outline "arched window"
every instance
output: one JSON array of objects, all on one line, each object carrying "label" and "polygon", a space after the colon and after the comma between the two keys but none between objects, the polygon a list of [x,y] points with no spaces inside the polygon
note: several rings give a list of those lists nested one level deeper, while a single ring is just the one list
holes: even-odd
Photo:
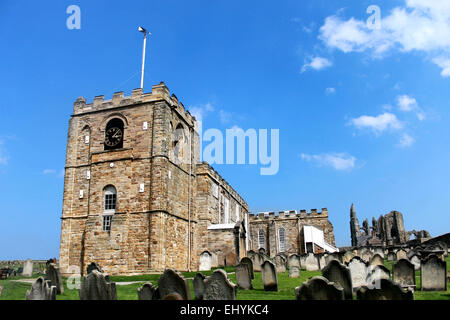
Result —
[{"label": "arched window", "polygon": [[105,130],[105,134],[104,149],[107,150],[118,149],[123,148],[124,130],[124,124],[122,120],[118,118],[114,118],[107,123]]},{"label": "arched window", "polygon": [[259,248],[265,248],[265,240],[264,233],[263,229],[260,229],[258,233]]},{"label": "arched window", "polygon": [[284,228],[280,228],[278,231],[279,235],[279,251],[281,252],[285,252],[286,248],[285,234],[285,230]]},{"label": "arched window", "polygon": [[112,216],[113,216],[116,210],[117,206],[117,192],[114,186],[107,186],[104,190],[104,205],[102,219],[102,227],[103,231],[110,231],[111,229]]}]

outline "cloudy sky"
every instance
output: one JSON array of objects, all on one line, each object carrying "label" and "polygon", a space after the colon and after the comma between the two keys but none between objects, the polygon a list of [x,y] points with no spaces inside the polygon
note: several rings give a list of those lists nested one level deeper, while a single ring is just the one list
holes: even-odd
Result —
[{"label": "cloudy sky", "polygon": [[[74,101],[81,95],[91,102],[94,96],[104,94],[108,100],[115,91],[125,91],[128,96],[139,84],[142,38],[136,29],[139,24],[147,27],[152,34],[148,46],[145,91],[151,91],[151,85],[164,81],[169,88],[203,123],[203,128],[279,129],[279,172],[274,176],[261,176],[259,165],[215,165],[216,169],[244,196],[253,212],[327,207],[335,230],[337,246],[349,245],[349,207],[354,202],[360,220],[397,210],[403,213],[407,229],[426,229],[436,236],[450,231],[450,221],[447,209],[450,193],[449,151],[450,129],[450,1],[401,0],[393,1],[282,1],[276,4],[272,1],[127,1],[47,1],[7,1],[0,2],[0,33],[2,40],[0,55],[0,86],[2,90],[0,111],[0,242],[9,244],[0,251],[0,259],[25,258],[45,258],[58,256],[65,153],[68,123]],[[66,8],[74,3],[81,8],[81,30],[68,30]]]}]

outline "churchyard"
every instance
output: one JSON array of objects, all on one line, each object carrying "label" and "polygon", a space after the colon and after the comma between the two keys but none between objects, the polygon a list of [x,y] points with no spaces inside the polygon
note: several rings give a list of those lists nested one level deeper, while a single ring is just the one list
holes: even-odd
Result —
[{"label": "churchyard", "polygon": [[[276,289],[270,287],[270,281],[263,284],[263,272],[253,271],[254,279],[250,280],[252,289],[245,290],[238,287],[238,281],[235,267],[215,268],[201,272],[207,279],[213,274],[223,277],[214,270],[221,269],[225,271],[230,282],[236,285],[235,298],[239,300],[296,300],[296,290],[303,292],[304,297],[308,298],[308,290],[314,293],[321,290],[319,286],[326,286],[325,281],[322,277],[324,270],[304,270],[312,267],[305,266],[307,257],[303,258],[299,277],[293,278],[289,276],[296,267],[281,268],[281,272],[276,273]],[[138,300],[138,289],[143,287],[144,283],[151,283],[154,291],[162,274],[152,274],[150,275],[120,276],[110,276],[109,281],[115,284],[115,292],[117,300]],[[42,270],[42,266],[34,269],[31,277],[20,276],[11,276],[7,279],[0,280],[1,293],[0,300],[24,300],[32,285],[38,277],[46,277]],[[450,282],[447,282],[447,291],[421,291],[421,270],[415,270],[414,274],[416,285],[414,292],[414,300],[450,300]],[[61,293],[56,294],[56,300],[80,300],[78,289],[70,289],[67,285],[68,278],[62,277],[63,289]],[[372,257],[373,263],[383,263],[383,267],[371,268],[377,270],[372,274],[380,274],[382,279],[384,266],[392,279],[395,265],[398,261],[390,261],[386,258],[380,261]],[[187,282],[190,299],[195,299],[196,295],[194,284],[194,279],[198,272],[184,272],[180,274]],[[449,272],[450,256],[446,256],[445,260],[447,265],[446,276]],[[316,284],[301,286],[314,277]],[[331,295],[344,294],[333,287]],[[269,268],[277,268],[275,264],[264,263]],[[350,290],[353,299],[357,300],[357,293]],[[177,296],[172,298],[176,300]]]}]

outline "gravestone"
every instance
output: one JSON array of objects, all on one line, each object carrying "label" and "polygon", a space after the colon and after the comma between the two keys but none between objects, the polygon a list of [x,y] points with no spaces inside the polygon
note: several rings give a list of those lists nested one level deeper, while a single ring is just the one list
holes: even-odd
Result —
[{"label": "gravestone", "polygon": [[336,253],[332,253],[325,256],[325,261],[326,265],[325,266],[329,264],[332,260],[337,260],[339,262],[341,261],[339,255]]},{"label": "gravestone", "polygon": [[56,292],[57,290],[55,286],[50,286],[50,281],[46,281],[43,277],[39,277],[32,285],[31,289],[26,292],[26,300],[56,300]]},{"label": "gravestone", "polygon": [[63,294],[64,290],[63,283],[60,271],[58,267],[56,267],[54,263],[51,263],[46,266],[45,280],[49,280],[51,284],[51,286],[55,286],[57,289],[57,294]]},{"label": "gravestone", "polygon": [[303,283],[300,287],[296,287],[295,290],[296,300],[344,300],[344,289],[338,284],[329,281],[325,278],[320,276],[316,276],[311,278],[307,281]]},{"label": "gravestone", "polygon": [[87,276],[83,276],[81,286],[79,292],[79,296],[80,300],[117,300],[116,287],[115,283],[110,282],[108,274],[101,273],[97,270],[92,270]]},{"label": "gravestone", "polygon": [[369,288],[368,286],[364,286],[360,287],[357,291],[357,299],[360,300],[414,300],[413,292],[409,290],[405,291],[399,285],[388,279],[381,279],[378,286]]},{"label": "gravestone", "polygon": [[383,260],[385,256],[384,251],[382,247],[375,247],[373,251],[375,255],[376,254],[377,254],[381,256]]},{"label": "gravestone", "polygon": [[87,270],[87,274],[91,273],[93,270],[97,270],[98,272],[103,273],[102,269],[101,268],[98,263],[94,262],[92,262],[88,265]]},{"label": "gravestone", "polygon": [[217,254],[215,253],[211,253],[211,268],[215,268],[219,266],[219,258]]},{"label": "gravestone", "polygon": [[258,251],[259,254],[264,255],[266,254],[266,250],[264,248],[260,248]]},{"label": "gravestone", "polygon": [[203,300],[236,300],[237,285],[235,285],[228,279],[227,274],[224,270],[218,269],[213,272],[204,282],[205,286],[203,297]]},{"label": "gravestone", "polygon": [[406,259],[402,259],[396,263],[393,267],[393,281],[403,287],[407,287],[414,286],[416,285],[415,274],[415,268],[413,264],[407,260]]},{"label": "gravestone", "polygon": [[236,254],[232,252],[230,252],[226,255],[225,260],[225,265],[228,266],[235,266],[236,264]]},{"label": "gravestone", "polygon": [[342,264],[336,260],[331,260],[328,264],[322,271],[322,276],[330,281],[338,284],[342,287],[344,291],[344,295],[345,299],[349,300],[353,300],[353,290],[351,276],[349,268]]},{"label": "gravestone", "polygon": [[393,252],[389,252],[387,256],[387,260],[390,261],[396,261],[397,257],[396,259],[396,254]]},{"label": "gravestone", "polygon": [[368,263],[371,261],[373,254],[368,248],[363,248],[359,254],[359,255],[361,258],[363,260]]},{"label": "gravestone", "polygon": [[276,269],[273,263],[269,261],[265,261],[262,266],[262,280],[265,292],[266,291],[278,291],[278,283]]},{"label": "gravestone", "polygon": [[415,271],[416,271],[420,270],[421,264],[421,260],[417,254],[415,254],[408,260],[414,265]]},{"label": "gravestone", "polygon": [[357,257],[352,258],[348,265],[348,267],[350,271],[353,289],[354,290],[357,288],[366,284],[367,272],[367,267],[368,269],[367,263],[360,258],[361,257],[355,256]]},{"label": "gravestone", "polygon": [[384,265],[384,261],[381,255],[378,254],[374,254],[376,255],[373,255],[370,261],[370,266],[382,265],[382,266]]},{"label": "gravestone", "polygon": [[367,270],[366,285],[370,287],[371,286],[378,286],[379,283],[381,279],[390,279],[390,271],[384,266],[377,265],[375,266],[369,266]]},{"label": "gravestone", "polygon": [[396,252],[396,260],[399,261],[402,259],[407,259],[407,252],[405,250],[401,249]]},{"label": "gravestone", "polygon": [[163,300],[184,300],[182,296],[177,293],[173,293],[166,295]]},{"label": "gravestone", "polygon": [[251,279],[254,279],[254,270],[253,263],[251,259],[247,257],[243,257],[240,262],[241,265],[247,265],[250,272],[250,275]]},{"label": "gravestone", "polygon": [[0,286],[0,296],[1,296],[3,288],[3,286]]},{"label": "gravestone", "polygon": [[422,261],[421,268],[421,290],[426,291],[447,291],[446,266],[446,262],[442,260],[435,255],[429,255],[426,259]]},{"label": "gravestone", "polygon": [[193,284],[195,296],[196,301],[197,300],[203,300],[204,288],[204,282],[206,278],[202,273],[197,273],[193,280]]},{"label": "gravestone", "polygon": [[33,264],[32,260],[29,259],[24,262],[23,272],[22,270],[22,276],[29,277],[31,277],[33,273]]},{"label": "gravestone", "polygon": [[190,300],[190,292],[188,282],[180,273],[175,270],[171,269],[166,269],[159,279],[158,282],[158,287],[161,298],[164,300],[167,295],[173,294],[177,294],[181,296],[183,300]]},{"label": "gravestone", "polygon": [[256,272],[261,272],[261,266],[264,262],[265,260],[263,255],[259,254],[255,254],[254,256],[253,254],[253,260],[252,258],[253,266],[253,270]]},{"label": "gravestone", "polygon": [[276,255],[274,261],[275,259],[276,271],[279,273],[285,273],[286,271],[286,261],[284,257],[280,255]]},{"label": "gravestone", "polygon": [[240,264],[235,267],[235,269],[236,281],[239,288],[246,290],[252,289],[252,285],[251,274],[249,267],[251,267],[247,264]]},{"label": "gravestone", "polygon": [[316,271],[320,270],[320,268],[318,258],[314,253],[308,253],[308,254],[305,260],[305,266],[307,271]]},{"label": "gravestone", "polygon": [[306,259],[308,256],[308,254],[304,254],[300,255],[300,265],[302,270],[306,270]]},{"label": "gravestone", "polygon": [[150,283],[145,283],[142,287],[138,288],[137,293],[138,291],[138,300],[156,300],[160,297],[157,297],[157,288]]},{"label": "gravestone", "polygon": [[343,262],[345,263],[349,263],[354,256],[355,258],[355,254],[351,251],[346,251],[343,256]]},{"label": "gravestone", "polygon": [[207,271],[211,270],[212,262],[212,256],[210,252],[206,251],[205,251],[200,254],[199,271]]},{"label": "gravestone", "polygon": [[319,262],[319,269],[321,270],[326,267],[327,263],[326,264],[326,259],[325,254],[320,254],[316,256],[318,257],[317,258]]},{"label": "gravestone", "polygon": [[300,257],[300,256],[296,254],[292,254],[288,259],[289,275],[290,278],[296,278],[300,277],[301,272]]}]

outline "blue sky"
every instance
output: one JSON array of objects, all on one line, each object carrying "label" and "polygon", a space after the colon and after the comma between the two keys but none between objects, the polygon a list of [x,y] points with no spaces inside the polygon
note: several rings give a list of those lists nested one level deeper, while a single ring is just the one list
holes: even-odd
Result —
[{"label": "blue sky", "polygon": [[[277,175],[261,176],[259,165],[215,165],[217,169],[249,203],[252,212],[327,207],[335,230],[337,246],[349,245],[349,207],[354,201],[360,221],[396,210],[404,214],[406,229],[426,229],[436,236],[450,231],[450,221],[447,207],[450,196],[449,104],[450,98],[450,4],[422,0],[394,1],[313,1],[178,1],[103,1],[1,1],[0,6],[0,35],[3,43],[0,53],[0,217],[1,259],[58,257],[63,184],[62,172],[64,165],[68,123],[74,101],[81,95],[91,102],[94,96],[104,94],[108,100],[115,91],[124,91],[128,96],[139,84],[142,38],[136,27],[143,24],[152,34],[148,46],[145,82],[145,91],[150,91],[152,85],[163,81],[192,112],[202,117],[204,128],[280,129],[280,167]],[[81,8],[81,30],[68,30],[66,7],[75,4]],[[373,3],[380,8],[380,29],[375,29],[365,21],[372,15],[365,11]]]}]

